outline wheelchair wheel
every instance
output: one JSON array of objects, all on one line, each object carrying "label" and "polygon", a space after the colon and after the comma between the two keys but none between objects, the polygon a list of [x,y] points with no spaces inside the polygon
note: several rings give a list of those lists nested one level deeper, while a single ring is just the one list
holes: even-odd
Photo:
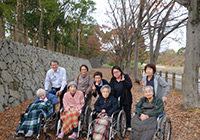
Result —
[{"label": "wheelchair wheel", "polygon": [[84,116],[84,122],[88,127],[90,120],[90,115],[92,111],[90,107],[88,105],[85,109]]},{"label": "wheelchair wheel", "polygon": [[56,122],[57,126],[56,129],[57,127],[56,134],[56,139],[58,135],[61,131],[62,126],[62,122],[61,117],[59,120],[58,118],[57,124]]},{"label": "wheelchair wheel", "polygon": [[125,137],[126,133],[126,115],[124,111],[122,110],[121,110],[118,115],[117,120],[117,134],[119,139],[123,139]]},{"label": "wheelchair wheel", "polygon": [[167,116],[163,116],[162,120],[161,121],[161,140],[170,140],[171,134],[171,123],[168,117]]}]

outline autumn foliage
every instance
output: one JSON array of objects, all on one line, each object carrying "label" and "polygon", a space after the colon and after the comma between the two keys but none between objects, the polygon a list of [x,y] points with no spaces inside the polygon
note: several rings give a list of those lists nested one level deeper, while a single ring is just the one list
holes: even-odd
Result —
[{"label": "autumn foliage", "polygon": [[[200,137],[200,123],[199,125],[200,119],[200,108],[183,109],[182,94],[180,91],[176,91],[171,89],[168,98],[167,102],[165,105],[165,109],[166,115],[170,118],[172,126],[172,135],[171,139],[174,140],[198,140]],[[7,110],[4,112],[0,113],[0,139],[3,140],[9,139],[13,139],[12,136],[15,132],[18,124],[20,113],[23,113],[30,103],[34,101],[35,100],[31,99],[19,105]],[[143,95],[141,88],[141,86],[136,83],[133,83],[132,93],[133,97],[132,111],[133,113],[135,109],[135,105],[140,99]],[[102,71],[103,75],[106,80],[110,80],[111,76],[110,71],[110,69],[95,69],[90,72],[90,74],[92,74],[97,71]],[[56,139],[55,136],[56,131],[50,131],[50,134],[53,140]],[[124,140],[129,140],[130,133],[128,131],[127,134]],[[45,139],[44,133],[42,132],[41,131],[42,134],[40,139]],[[96,100],[97,99],[93,98],[93,103],[95,99]]]}]

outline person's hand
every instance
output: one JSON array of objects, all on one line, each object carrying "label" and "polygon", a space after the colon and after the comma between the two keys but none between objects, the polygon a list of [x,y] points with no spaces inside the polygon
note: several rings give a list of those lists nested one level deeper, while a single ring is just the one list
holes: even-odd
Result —
[{"label": "person's hand", "polygon": [[103,118],[106,119],[104,118],[108,118],[108,116],[106,114]]},{"label": "person's hand", "polygon": [[149,119],[149,116],[144,114],[140,114],[142,115],[139,117],[141,121],[142,119],[142,121],[147,119],[148,117]]},{"label": "person's hand", "polygon": [[96,92],[96,87],[93,83],[92,88],[93,92]]},{"label": "person's hand", "polygon": [[87,91],[85,91],[85,94],[89,94],[89,92]]},{"label": "person's hand", "polygon": [[147,86],[145,85],[145,81],[143,79],[141,82],[142,87],[143,87]]},{"label": "person's hand", "polygon": [[125,78],[124,73],[121,78],[121,81],[125,81]]},{"label": "person's hand", "polygon": [[162,97],[163,102],[166,103],[167,99],[167,97]]},{"label": "person's hand", "polygon": [[62,92],[61,90],[57,92],[57,96],[60,96]]},{"label": "person's hand", "polygon": [[103,108],[101,112],[104,113],[107,111],[104,109]]}]

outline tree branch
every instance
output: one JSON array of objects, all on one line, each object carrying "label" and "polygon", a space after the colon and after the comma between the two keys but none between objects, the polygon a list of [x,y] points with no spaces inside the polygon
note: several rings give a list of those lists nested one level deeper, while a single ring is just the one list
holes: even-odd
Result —
[{"label": "tree branch", "polygon": [[189,6],[190,2],[190,0],[174,0],[181,5],[182,5],[187,8]]}]

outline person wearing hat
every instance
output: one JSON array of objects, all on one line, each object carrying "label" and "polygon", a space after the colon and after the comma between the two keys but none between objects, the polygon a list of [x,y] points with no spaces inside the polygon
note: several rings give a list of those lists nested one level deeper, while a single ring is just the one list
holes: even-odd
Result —
[{"label": "person wearing hat", "polygon": [[63,124],[62,129],[60,134],[59,132],[58,138],[62,138],[61,139],[65,136],[64,135],[68,133],[73,129],[73,133],[67,138],[77,138],[78,126],[78,118],[81,112],[81,110],[85,103],[84,99],[84,95],[82,91],[78,90],[77,89],[77,83],[73,81],[71,81],[68,85],[68,91],[64,94],[63,101],[63,105],[64,111],[61,115],[61,118],[63,122]]}]

